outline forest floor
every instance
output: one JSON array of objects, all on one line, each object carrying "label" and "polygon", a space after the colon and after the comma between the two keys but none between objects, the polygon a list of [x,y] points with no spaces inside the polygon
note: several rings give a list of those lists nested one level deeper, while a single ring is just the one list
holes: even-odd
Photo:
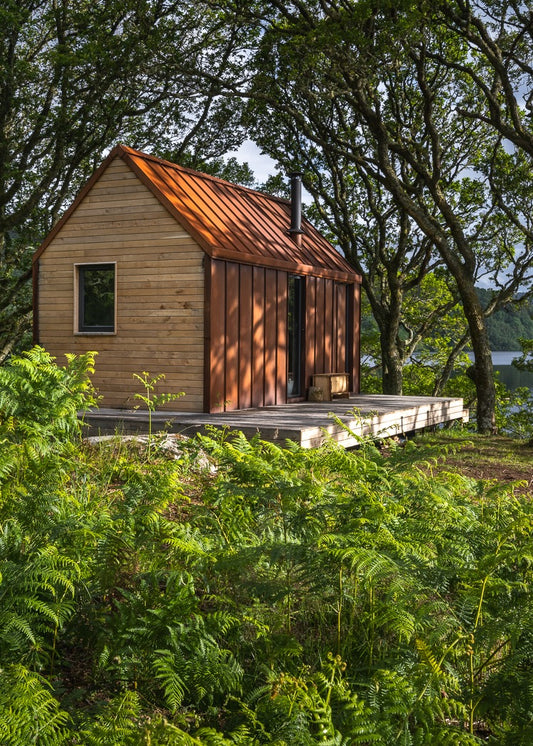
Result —
[{"label": "forest floor", "polygon": [[438,466],[447,471],[458,472],[470,478],[488,480],[498,482],[523,482],[519,490],[533,495],[533,443],[519,440],[502,435],[483,436],[465,431],[440,431],[436,433],[418,436],[413,440],[423,452],[425,447],[442,447],[443,455],[438,458]]}]

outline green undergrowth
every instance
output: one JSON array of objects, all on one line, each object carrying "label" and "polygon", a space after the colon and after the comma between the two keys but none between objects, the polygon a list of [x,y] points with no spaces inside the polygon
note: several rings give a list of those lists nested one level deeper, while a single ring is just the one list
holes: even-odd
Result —
[{"label": "green undergrowth", "polygon": [[12,746],[71,744],[231,745],[474,744],[527,745],[533,741],[533,689],[532,502],[510,485],[485,482],[438,469],[439,449],[411,444],[384,454],[370,443],[351,453],[331,443],[314,450],[279,446],[227,432],[182,441],[177,457],[162,449],[156,437],[147,450],[117,439],[96,445],[83,444],[73,413],[93,397],[87,378],[92,358],[73,358],[65,368],[57,368],[44,351],[38,349],[0,369],[0,743]]},{"label": "green undergrowth", "polygon": [[438,454],[438,463],[441,468],[461,473],[469,477],[497,482],[520,482],[522,490],[533,494],[533,441],[514,438],[504,434],[494,435],[481,435],[459,427],[416,436],[414,440],[419,459],[423,459],[425,453]]}]

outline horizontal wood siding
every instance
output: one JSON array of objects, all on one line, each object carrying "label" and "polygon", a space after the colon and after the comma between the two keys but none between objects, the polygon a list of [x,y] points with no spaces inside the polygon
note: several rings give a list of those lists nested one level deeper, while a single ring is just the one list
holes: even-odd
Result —
[{"label": "horizontal wood siding", "polygon": [[[39,342],[62,363],[64,353],[82,353],[91,349],[98,352],[94,382],[102,397],[101,406],[130,407],[138,404],[133,395],[141,389],[132,374],[147,371],[154,375],[163,373],[166,377],[158,386],[158,393],[184,391],[186,396],[165,406],[167,410],[201,411],[203,407],[204,335],[204,252],[119,158],[112,162],[39,258]],[[115,335],[74,335],[74,264],[116,262],[117,296],[117,322]]]}]

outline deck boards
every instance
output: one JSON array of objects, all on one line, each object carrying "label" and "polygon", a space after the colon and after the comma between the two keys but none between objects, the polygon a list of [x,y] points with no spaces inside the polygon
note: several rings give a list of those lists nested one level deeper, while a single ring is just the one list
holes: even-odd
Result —
[{"label": "deck boards", "polygon": [[[179,412],[156,412],[153,416],[153,428],[190,435],[204,430],[207,424],[241,431],[249,437],[259,432],[264,440],[284,443],[288,438],[304,447],[318,447],[329,437],[346,447],[357,445],[361,437],[368,436],[389,437],[404,434],[449,422],[468,419],[461,398],[372,395],[351,395],[349,399],[341,399],[328,402],[305,402],[211,414]],[[140,410],[99,409],[85,414],[83,418],[90,435],[118,432],[123,433],[147,432],[148,414]],[[342,421],[343,425],[336,422],[335,417]]]}]

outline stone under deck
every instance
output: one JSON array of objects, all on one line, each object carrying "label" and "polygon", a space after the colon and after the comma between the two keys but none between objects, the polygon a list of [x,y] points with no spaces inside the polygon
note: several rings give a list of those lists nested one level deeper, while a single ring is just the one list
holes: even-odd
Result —
[{"label": "stone under deck", "polygon": [[[406,434],[454,421],[468,421],[468,414],[460,398],[379,395],[353,395],[327,402],[304,402],[212,414],[163,411],[152,414],[152,427],[154,431],[163,430],[188,436],[205,431],[206,424],[242,431],[248,438],[259,432],[261,439],[283,443],[289,439],[305,447],[317,447],[329,437],[346,447],[356,446],[366,436],[383,438]],[[144,410],[103,409],[91,410],[83,416],[88,435],[146,433],[148,429],[148,413]]]}]

